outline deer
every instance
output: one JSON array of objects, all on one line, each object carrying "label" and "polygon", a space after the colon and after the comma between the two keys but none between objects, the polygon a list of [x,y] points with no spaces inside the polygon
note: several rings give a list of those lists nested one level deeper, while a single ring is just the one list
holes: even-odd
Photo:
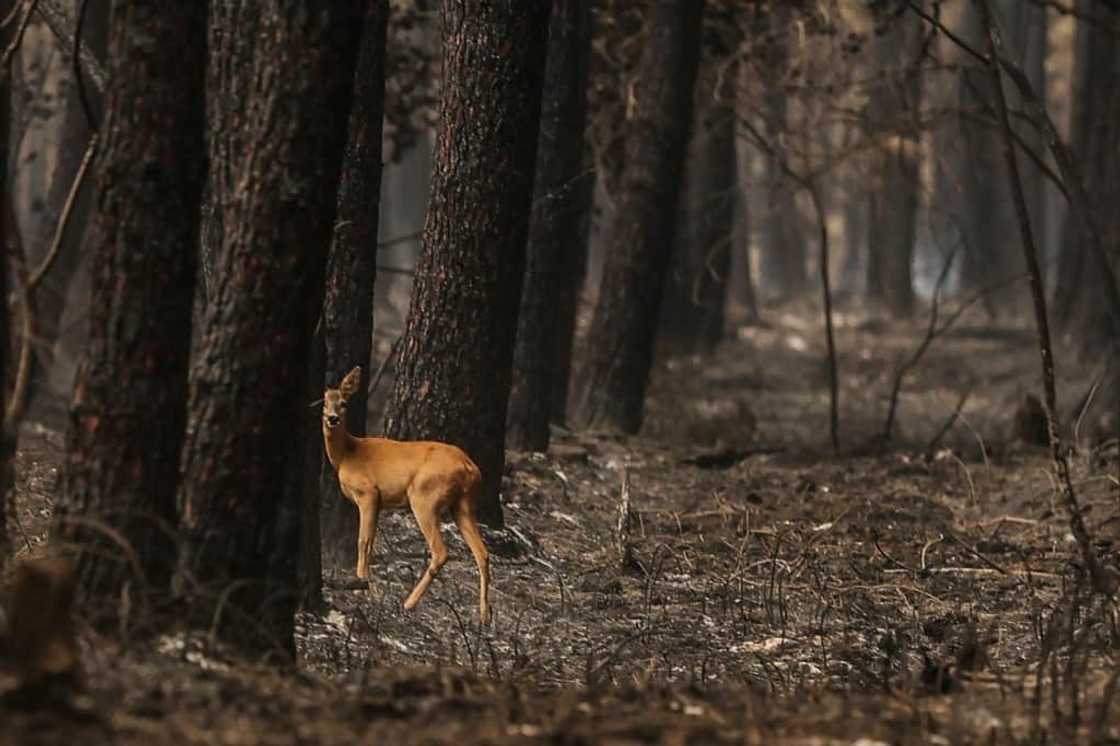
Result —
[{"label": "deer", "polygon": [[357,506],[359,513],[356,576],[367,582],[380,511],[410,508],[426,541],[430,556],[430,563],[402,606],[406,611],[414,608],[448,559],[448,550],[441,533],[440,516],[449,511],[475,560],[479,575],[479,619],[485,625],[489,620],[489,556],[480,532],[475,509],[481,486],[481,472],[467,454],[457,446],[437,441],[402,441],[379,437],[357,437],[350,434],[345,423],[347,401],[360,387],[362,370],[359,365],[346,374],[337,388],[325,388],[322,404],[322,426],[326,455],[337,476],[343,495]]}]

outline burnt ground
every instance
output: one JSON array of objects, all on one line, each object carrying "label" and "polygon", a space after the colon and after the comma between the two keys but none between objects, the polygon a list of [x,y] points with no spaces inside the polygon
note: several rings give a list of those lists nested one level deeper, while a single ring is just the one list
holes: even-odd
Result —
[{"label": "burnt ground", "polygon": [[[506,528],[486,535],[494,553],[493,625],[483,630],[476,622],[477,578],[469,554],[449,523],[444,527],[453,558],[416,611],[405,615],[398,607],[425,563],[423,541],[408,515],[389,515],[382,522],[372,587],[356,586],[348,568],[327,572],[325,611],[299,616],[300,667],[297,673],[234,664],[202,642],[168,634],[154,646],[97,636],[81,624],[85,689],[62,711],[0,711],[0,743],[284,743],[761,743],[788,744],[1120,743],[1120,704],[1113,703],[1120,637],[1115,604],[1087,592],[1047,451],[1014,438],[1014,410],[1024,393],[1037,389],[1038,359],[1032,331],[969,315],[934,345],[904,382],[890,447],[879,448],[895,367],[922,339],[923,323],[869,322],[857,314],[838,317],[841,380],[840,451],[829,446],[827,374],[816,316],[772,313],[769,326],[745,328],[712,359],[673,358],[656,372],[642,438],[559,432],[549,455],[511,454],[505,493]],[[58,432],[27,425],[18,459],[17,511],[26,553],[40,552],[61,452]],[[1114,460],[1083,447],[1073,455],[1073,476],[1098,550],[1112,564],[1120,510]],[[1064,413],[1087,389],[1098,368],[1059,352]],[[624,473],[629,495],[628,534],[621,549],[618,529]]]}]

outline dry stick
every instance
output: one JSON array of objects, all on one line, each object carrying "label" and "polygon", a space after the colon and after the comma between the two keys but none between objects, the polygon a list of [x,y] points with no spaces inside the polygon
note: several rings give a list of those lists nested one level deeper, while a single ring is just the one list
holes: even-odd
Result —
[{"label": "dry stick", "polygon": [[952,413],[943,425],[929,442],[926,448],[926,453],[932,453],[956,423],[960,416],[964,407],[971,395],[973,389],[969,388],[960,397]]},{"label": "dry stick", "polygon": [[741,117],[740,122],[764,152],[776,161],[782,171],[807,192],[813,204],[818,220],[820,244],[820,265],[830,380],[830,433],[833,450],[837,450],[839,445],[838,428],[838,378],[829,269],[829,247],[826,217],[815,179],[800,174],[790,166],[784,156],[775,149],[747,119]]},{"label": "dry stick", "polygon": [[887,416],[880,439],[880,451],[884,450],[891,437],[898,401],[903,380],[905,376],[920,360],[938,334],[937,325],[941,293],[957,253],[955,248],[947,257],[937,279],[931,301],[929,321],[925,337],[909,358],[900,366],[896,370],[890,398]]},{"label": "dry stick", "polygon": [[16,429],[22,419],[27,403],[27,391],[29,386],[32,361],[32,345],[36,335],[34,326],[37,288],[59,254],[65,232],[68,226],[79,191],[98,148],[98,137],[95,133],[91,138],[82,162],[76,174],[58,222],[50,249],[40,266],[28,276],[25,254],[21,246],[19,253],[19,265],[16,276],[20,303],[23,309],[22,318],[21,343],[12,395],[4,416],[5,427]]},{"label": "dry stick", "polygon": [[389,364],[398,352],[403,336],[401,334],[393,343],[389,352],[380,364],[367,389],[367,396],[372,395],[377,387]]},{"label": "dry stick", "polygon": [[978,0],[977,4],[980,11],[988,49],[988,65],[993,80],[1003,136],[1003,148],[1013,200],[1017,215],[1025,259],[1030,277],[1030,285],[1033,296],[1044,390],[1046,401],[1048,430],[1053,459],[1061,482],[1062,492],[1069,515],[1071,530],[1078,544],[1094,590],[1109,595],[1114,592],[1115,580],[1104,573],[1095,555],[1072,482],[1068,460],[1062,450],[1058,433],[1054,365],[1046,306],[1046,300],[1013,141],[1006,100],[1003,90],[999,59],[1002,42],[999,30],[994,24],[988,0]]},{"label": "dry stick", "polygon": [[620,570],[625,571],[632,563],[632,548],[630,542],[631,509],[630,504],[630,483],[628,470],[623,468],[621,479],[621,484],[616,536],[616,545]]},{"label": "dry stick", "polygon": [[28,291],[34,292],[59,255],[63,241],[77,197],[85,178],[90,165],[93,160],[98,149],[99,138],[94,134],[90,139],[84,155],[69,192],[53,236],[49,250],[41,263],[27,278]]}]

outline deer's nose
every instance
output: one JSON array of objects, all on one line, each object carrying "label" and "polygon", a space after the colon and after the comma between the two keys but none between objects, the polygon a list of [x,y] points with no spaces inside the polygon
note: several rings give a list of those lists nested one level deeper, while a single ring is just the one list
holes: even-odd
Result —
[{"label": "deer's nose", "polygon": [[340,417],[336,414],[330,414],[326,416],[327,424],[332,427],[338,426],[341,422]]}]

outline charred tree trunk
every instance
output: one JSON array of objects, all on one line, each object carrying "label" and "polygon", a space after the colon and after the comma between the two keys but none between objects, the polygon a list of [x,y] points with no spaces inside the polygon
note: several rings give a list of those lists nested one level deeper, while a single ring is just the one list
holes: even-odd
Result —
[{"label": "charred tree trunk", "polygon": [[64,502],[60,507],[60,533],[79,550],[79,583],[85,598],[100,601],[86,606],[93,619],[106,622],[114,617],[121,588],[128,583],[135,593],[165,594],[174,566],[172,533],[176,522],[175,494],[185,415],[190,319],[193,296],[199,201],[204,165],[202,102],[205,46],[205,7],[191,3],[172,5],[139,1],[113,5],[109,67],[114,84],[109,90],[96,189],[97,202],[90,245],[94,254],[89,346],[75,385],[67,443]]},{"label": "charred tree trunk", "polygon": [[[323,368],[313,383],[317,388],[310,400],[319,398],[325,385],[335,387],[355,365],[363,366],[362,384],[347,407],[348,431],[358,437],[367,434],[367,395],[373,331],[373,311],[381,180],[382,126],[384,104],[386,33],[390,5],[384,0],[374,0],[368,12],[356,71],[347,145],[338,191],[336,225],[327,270],[322,316]],[[331,563],[353,560],[358,525],[356,508],[341,495],[335,472],[324,458],[320,424],[315,420],[315,439],[318,445],[313,466],[319,476],[319,488],[309,495],[314,499],[321,495],[323,554]],[[317,555],[319,546],[306,548]]]},{"label": "charred tree trunk", "polygon": [[675,351],[686,353],[710,353],[722,339],[735,226],[735,207],[739,197],[734,136],[735,118],[733,85],[718,91],[715,86],[723,79],[714,64],[703,70],[697,86],[696,106],[699,110],[692,138],[681,200],[683,216],[678,216],[674,257],[661,316],[662,336]]},{"label": "charred tree trunk", "polygon": [[[35,299],[35,325],[36,341],[26,395],[29,402],[45,406],[57,393],[51,389],[50,379],[62,342],[59,338],[60,324],[72,284],[82,264],[82,249],[93,201],[93,179],[86,177],[77,195],[58,255],[40,284]],[[32,266],[39,266],[51,246],[67,198],[87,150],[92,133],[78,96],[75,81],[70,77],[63,102],[61,135],[40,228],[28,251]],[[81,47],[91,51],[96,59],[105,60],[107,52],[110,0],[90,0],[86,5]],[[104,104],[95,87],[87,83],[86,88],[96,119],[101,120]],[[82,1],[75,0],[70,3],[75,15]],[[50,412],[51,408],[41,406],[41,410]]]},{"label": "charred tree trunk", "polygon": [[[194,623],[211,628],[246,654],[276,654],[289,660],[294,654],[293,617],[298,601],[297,583],[303,451],[292,446],[290,435],[315,414],[307,408],[309,343],[323,298],[322,285],[336,207],[336,195],[354,83],[354,70],[366,9],[357,3],[314,4],[229,0],[211,24],[244,18],[254,32],[220,51],[210,66],[227,70],[225,80],[240,90],[250,88],[238,134],[241,146],[227,151],[222,130],[210,145],[211,163],[226,157],[220,178],[211,178],[211,196],[223,228],[212,289],[190,375],[189,422],[183,453],[182,501],[189,554],[185,575],[197,584]],[[208,103],[231,95],[220,85],[208,90]],[[236,33],[231,25],[217,35]]]},{"label": "charred tree trunk", "polygon": [[[8,536],[7,525],[11,496],[8,492],[8,475],[12,469],[11,456],[16,449],[8,444],[14,442],[15,436],[7,422],[7,380],[10,343],[7,295],[7,282],[8,270],[7,249],[17,228],[14,224],[14,213],[12,207],[12,197],[8,187],[10,182],[9,151],[11,116],[11,64],[0,68],[0,244],[5,250],[0,258],[0,288],[4,293],[0,308],[0,570],[4,569],[11,555],[11,544]],[[11,13],[15,0],[0,0],[0,17],[7,18]],[[7,49],[13,33],[9,30],[0,30],[0,47]],[[8,29],[14,28],[9,24]]]},{"label": "charred tree trunk", "polygon": [[681,178],[690,128],[704,4],[701,0],[674,0],[656,3],[649,10],[649,36],[637,70],[636,111],[627,137],[620,203],[611,228],[611,249],[604,266],[601,287],[589,334],[586,370],[583,376],[579,416],[581,426],[614,428],[633,434],[641,428],[644,399],[653,360],[654,343],[674,233]]},{"label": "charred tree trunk", "polygon": [[[1115,247],[1120,239],[1120,221],[1116,217],[1116,206],[1120,198],[1120,178],[1116,171],[1115,155],[1120,149],[1120,52],[1118,40],[1113,30],[1088,22],[1078,33],[1078,54],[1075,70],[1077,93],[1075,97],[1073,147],[1084,166],[1084,180],[1090,199],[1089,208],[1097,214],[1104,246]],[[1059,324],[1075,338],[1084,352],[1099,351],[1120,334],[1113,326],[1108,304],[1105,300],[1107,289],[1103,273],[1096,271],[1091,247],[1072,210],[1065,221],[1056,290],[1056,313]],[[1109,12],[1101,0],[1084,3],[1087,10],[1103,16]]]},{"label": "charred tree trunk", "polygon": [[919,153],[921,132],[911,124],[921,101],[921,79],[918,67],[921,61],[924,29],[921,19],[907,13],[894,17],[881,17],[876,20],[883,25],[883,33],[876,38],[874,53],[884,78],[869,104],[871,122],[886,131],[878,162],[878,185],[870,192],[867,279],[868,297],[883,303],[897,316],[909,317],[914,309],[913,262],[920,188]]},{"label": "charred tree trunk", "polygon": [[544,82],[534,199],[510,395],[507,442],[514,449],[546,452],[549,442],[549,423],[556,415],[552,392],[567,387],[580,281],[584,273],[580,259],[585,257],[590,204],[591,178],[584,161],[586,98],[590,36],[590,0],[559,0],[554,4],[549,34],[549,49]]},{"label": "charred tree trunk", "polygon": [[390,437],[442,440],[464,448],[480,467],[483,483],[477,518],[490,525],[502,524],[499,489],[504,466],[504,443],[512,364],[532,197],[549,16],[549,3],[485,3],[474,0],[443,0],[444,50],[440,121],[430,203],[396,381],[387,410],[386,429]]}]

